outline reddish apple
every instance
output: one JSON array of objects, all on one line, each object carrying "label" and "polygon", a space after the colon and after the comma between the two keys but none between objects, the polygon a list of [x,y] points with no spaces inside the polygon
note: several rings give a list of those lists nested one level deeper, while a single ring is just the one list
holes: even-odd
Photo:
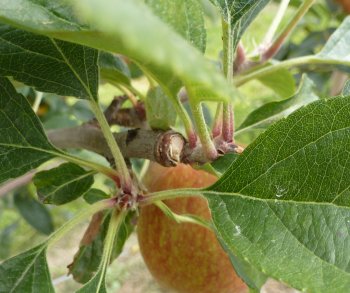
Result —
[{"label": "reddish apple", "polygon": [[350,0],[337,0],[338,3],[342,6],[344,11],[348,13],[350,13]]},{"label": "reddish apple", "polygon": [[[137,231],[140,249],[146,264],[151,273],[161,286],[183,293],[223,293],[246,292],[248,288],[236,274],[227,255],[220,245],[212,231],[195,224],[186,223],[178,224],[163,214],[159,208],[153,205],[141,208]],[[172,168],[165,168],[156,164],[151,164],[143,182],[150,192],[189,187],[207,187],[216,181],[216,177],[203,171],[198,171],[187,165],[182,165]],[[172,211],[179,214],[193,214],[210,220],[210,211],[205,199],[197,197],[187,197],[164,201]]]}]

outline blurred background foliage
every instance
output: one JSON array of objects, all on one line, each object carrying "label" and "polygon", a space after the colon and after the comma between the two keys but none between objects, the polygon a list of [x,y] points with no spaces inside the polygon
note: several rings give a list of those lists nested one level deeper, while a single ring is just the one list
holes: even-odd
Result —
[{"label": "blurred background foliage", "polygon": [[[61,207],[41,204],[37,199],[35,187],[31,184],[26,186],[4,193],[0,186],[0,261],[16,254],[40,242],[51,232],[72,217],[78,211],[88,206],[82,197]],[[297,28],[275,58],[281,60],[315,53],[319,51],[330,35],[339,25],[346,15],[341,7],[335,1],[327,0],[318,0],[299,24]],[[143,263],[139,253],[136,238],[133,234],[128,241],[124,251],[108,272],[107,283],[111,292],[163,292],[152,280]],[[37,113],[41,120],[46,130],[77,125],[90,120],[93,116],[86,100],[79,100],[72,97],[62,97],[45,93]],[[52,275],[57,287],[57,292],[70,292],[81,286],[65,276],[67,271],[66,266],[71,262],[87,223],[78,227],[66,238],[53,249],[49,251],[49,262]],[[286,99],[258,81],[254,80],[240,87],[239,94],[234,100],[235,116],[235,125],[240,125],[250,112],[268,102]],[[301,78],[301,71],[306,72],[315,84],[315,92],[321,98],[327,96],[338,94],[347,78],[349,70],[340,66],[331,70],[327,66],[315,68],[312,66],[291,70],[297,85]],[[220,62],[222,45],[221,34],[221,21],[219,13],[208,0],[201,0],[205,13],[205,19],[207,34],[207,40],[205,56],[219,66]],[[249,28],[245,34],[242,41],[248,53],[252,53],[261,42],[278,9],[279,1],[271,1]],[[135,64],[128,62],[128,66],[134,87],[145,96],[150,83]],[[99,91],[101,104],[107,107],[115,96],[124,94],[116,87],[102,81]],[[255,130],[237,136],[237,142],[247,146],[262,130]],[[33,104],[37,94],[33,89],[18,83],[16,88]],[[108,193],[112,192],[111,185],[103,177],[96,175],[94,187],[101,189]],[[108,164],[105,159],[91,152],[75,150],[74,154]],[[214,104],[205,103],[205,114],[208,124],[212,122],[215,109]],[[302,1],[294,0],[290,5],[283,21],[287,21]],[[143,162],[135,161],[135,172],[140,172]],[[176,129],[182,131],[180,123],[176,123]],[[130,107],[131,103],[127,102],[122,107]],[[339,85],[339,76],[341,76],[343,83]]]}]

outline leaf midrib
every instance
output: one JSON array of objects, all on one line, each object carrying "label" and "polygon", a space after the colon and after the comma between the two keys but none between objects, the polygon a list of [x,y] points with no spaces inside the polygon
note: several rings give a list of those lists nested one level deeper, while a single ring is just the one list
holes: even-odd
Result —
[{"label": "leaf midrib", "polygon": [[[55,39],[51,38],[49,38],[56,48],[61,55],[64,60],[73,73],[79,81],[84,88],[90,99],[92,100],[94,99],[89,86],[81,79],[80,75],[76,72],[74,68],[70,63],[69,61],[56,42]],[[87,71],[85,61],[85,57],[84,60],[84,69],[85,73],[87,73]],[[85,55],[85,47],[82,47],[82,49]],[[87,79],[88,83],[89,81],[88,74],[87,76],[86,74]]]},{"label": "leaf midrib", "polygon": [[[331,263],[321,258],[317,255],[311,250],[294,235],[285,225],[282,220],[278,217],[270,206],[268,202],[263,201],[275,216],[277,219],[289,234],[301,245],[304,249],[315,257],[318,258],[321,262],[331,266],[342,273],[346,273],[350,278],[350,272],[343,270],[334,264]],[[226,213],[233,224],[235,223],[230,216],[230,215],[228,211],[226,202],[219,196],[221,201],[225,206]],[[216,229],[216,232],[220,235],[222,239],[226,239],[222,236],[223,233],[218,229]],[[250,239],[245,236],[243,236],[246,240],[253,244]],[[245,259],[246,261],[251,264],[251,260],[250,262],[246,257]],[[262,265],[259,269],[260,270],[264,270]],[[254,264],[255,268],[256,267],[258,265]],[[273,278],[273,275],[269,275],[272,276]]]},{"label": "leaf midrib", "polygon": [[52,191],[45,196],[44,199],[46,199],[51,196],[59,190],[70,184],[85,178],[96,173],[96,171],[90,171],[83,174],[78,177],[72,179],[72,180],[64,182],[64,183],[58,186]]},{"label": "leaf midrib", "polygon": [[10,293],[14,292],[14,291],[16,288],[21,282],[25,276],[27,274],[29,270],[36,261],[37,259],[43,251],[43,250],[47,249],[46,248],[45,244],[39,251],[33,259],[28,265],[24,272],[21,275],[21,276],[16,282],[10,292]]},{"label": "leaf midrib", "polygon": [[[267,174],[271,169],[288,159],[292,157],[299,152],[305,150],[305,149],[313,144],[315,144],[329,135],[331,135],[334,133],[346,130],[350,128],[349,126],[341,128],[331,131],[329,131],[316,139],[308,143],[301,148],[298,149],[289,155],[283,158],[278,161],[275,161],[269,168],[252,180],[246,185],[242,187],[239,191],[236,191],[239,193],[244,189],[248,187],[263,176]],[[245,162],[248,158],[248,156],[237,166],[236,166],[235,170],[245,163]],[[230,177],[225,177],[220,184],[222,187],[226,181],[230,179]],[[252,148],[250,155],[258,146],[264,142],[265,141],[261,141],[258,145],[257,144],[253,150]],[[278,157],[279,152],[277,152],[276,157]],[[282,143],[280,149],[284,146]]]}]

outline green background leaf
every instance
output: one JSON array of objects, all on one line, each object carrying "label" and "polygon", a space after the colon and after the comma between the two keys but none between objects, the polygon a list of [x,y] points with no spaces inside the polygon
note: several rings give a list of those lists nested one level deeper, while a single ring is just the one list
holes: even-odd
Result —
[{"label": "green background leaf", "polygon": [[26,189],[14,193],[14,203],[23,218],[32,226],[40,232],[48,235],[54,231],[53,221],[50,213],[46,207],[38,201],[31,196]]},{"label": "green background leaf", "polygon": [[261,83],[275,91],[277,95],[278,95],[282,98],[286,98],[291,96],[295,93],[296,89],[295,80],[293,76],[289,71],[285,69],[282,69],[277,71],[270,74],[268,74],[258,79]]},{"label": "green background leaf", "polygon": [[99,55],[99,66],[100,70],[101,78],[109,82],[114,83],[119,83],[125,85],[130,85],[131,81],[130,80],[131,77],[129,69],[126,63],[122,59],[122,58],[117,56],[110,53],[105,52],[101,51]]},{"label": "green background leaf", "polygon": [[345,84],[343,89],[342,91],[342,95],[345,96],[349,96],[350,94],[350,80],[348,80]]},{"label": "green background leaf", "polygon": [[350,55],[349,51],[350,47],[350,17],[348,16],[331,36],[323,48],[316,56],[321,59],[329,59],[339,61],[341,65],[344,61],[350,62]]},{"label": "green background leaf", "polygon": [[147,95],[145,104],[146,110],[147,121],[151,128],[155,129],[159,129],[166,130],[170,128],[170,126],[174,126],[176,121],[177,116],[175,111],[173,105],[160,87],[156,87],[149,90]]},{"label": "green background leaf", "polygon": [[39,198],[45,203],[59,205],[72,201],[81,196],[90,188],[94,181],[93,177],[94,171],[86,171],[78,165],[71,163],[65,163],[55,168],[45,171],[41,171],[34,176],[33,181],[36,187]]},{"label": "green background leaf", "polygon": [[300,83],[299,89],[295,95],[287,99],[279,101],[274,102],[270,102],[260,107],[252,112],[248,116],[238,128],[236,134],[249,130],[253,128],[264,128],[268,126],[282,118],[287,116],[294,111],[303,106],[318,99],[319,99],[313,92],[314,85],[312,81],[305,75],[304,75]]}]

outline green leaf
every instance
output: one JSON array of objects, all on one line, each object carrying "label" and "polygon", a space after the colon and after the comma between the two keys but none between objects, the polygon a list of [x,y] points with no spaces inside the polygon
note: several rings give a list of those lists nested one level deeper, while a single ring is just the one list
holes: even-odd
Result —
[{"label": "green leaf", "polygon": [[98,293],[107,293],[105,283],[105,276],[106,272],[103,270],[99,270],[95,276],[85,285],[80,289],[75,292],[78,293],[93,293],[91,292]]},{"label": "green leaf", "polygon": [[[71,1],[80,16],[84,16],[93,25],[91,29],[82,28],[79,24],[62,20],[55,15],[55,11],[48,9],[44,3],[34,5],[31,0],[17,0],[10,3],[6,0],[0,0],[0,18],[3,22],[35,32],[59,39],[73,42],[106,51],[110,51],[128,56],[144,69],[158,81],[168,84],[173,80],[178,79],[188,87],[193,89],[191,98],[197,101],[206,100],[229,100],[234,93],[232,88],[225,79],[215,68],[213,64],[205,59],[202,54],[169,27],[165,25],[159,18],[152,14],[148,7],[139,1],[107,0]],[[22,11],[31,11],[24,15]],[[48,21],[50,25],[45,25]]]},{"label": "green leaf", "polygon": [[94,181],[93,177],[94,171],[86,171],[78,165],[71,163],[65,163],[55,168],[45,171],[40,172],[35,175],[33,180],[36,187],[39,198],[45,203],[59,205],[67,203],[81,196],[90,188]]},{"label": "green leaf", "polygon": [[47,292],[54,292],[54,289],[52,285],[49,271],[46,260],[46,244],[41,244],[21,254],[4,261],[0,266],[0,292],[28,293]]},{"label": "green leaf", "polygon": [[348,16],[331,36],[328,40],[326,44],[320,52],[316,56],[321,59],[335,60],[340,62],[341,65],[344,62],[350,62],[350,33],[350,17]]},{"label": "green leaf", "polygon": [[106,193],[99,189],[92,188],[88,190],[83,196],[84,199],[87,203],[92,204],[98,201],[109,198],[110,196],[109,197]]},{"label": "green leaf", "polygon": [[33,227],[40,232],[48,235],[54,231],[53,221],[50,213],[46,207],[35,199],[29,195],[27,190],[22,190],[22,192],[18,192],[14,194],[14,203],[23,218]]},{"label": "green leaf", "polygon": [[349,226],[350,213],[348,208],[339,208],[330,204],[310,203],[299,203],[291,201],[264,200],[238,195],[224,195],[219,193],[215,195],[207,195],[217,232],[231,251],[240,251],[248,262],[267,274],[295,288],[308,292],[328,292],[347,293],[350,285],[349,258],[350,241]]},{"label": "green leaf", "polygon": [[267,276],[258,270],[243,259],[238,257],[234,255],[230,252],[228,252],[228,254],[237,274],[240,276],[249,287],[250,289],[255,290],[259,293],[261,288],[264,285],[267,279]]},{"label": "green leaf", "polygon": [[274,91],[276,92],[276,94],[283,98],[286,98],[291,96],[295,93],[296,89],[295,81],[293,75],[286,69],[282,69],[268,74],[267,74],[262,77],[258,79],[261,83],[270,88]]},{"label": "green leaf", "polygon": [[241,255],[247,263],[269,276],[288,284],[293,287],[308,292],[347,292],[350,285],[350,204],[349,199],[350,191],[350,97],[336,97],[315,102],[299,110],[272,126],[245,150],[216,184],[210,187],[205,195],[208,199],[214,223],[219,237],[233,254]]},{"label": "green leaf", "polygon": [[224,173],[230,166],[239,156],[238,154],[228,153],[223,156],[220,157],[211,163],[211,165],[217,172]]},{"label": "green leaf", "polygon": [[114,215],[115,211],[113,211],[108,225],[108,230],[105,237],[103,251],[101,259],[100,265],[97,272],[93,278],[88,282],[79,290],[76,292],[80,293],[84,292],[88,293],[93,292],[105,293],[106,291],[105,283],[105,279],[107,268],[114,256],[112,256],[114,248],[116,237],[120,236],[120,232],[119,234],[120,229],[124,224],[125,217],[127,212],[123,211],[122,210],[119,214],[115,214]]},{"label": "green leaf", "polygon": [[32,110],[26,99],[21,95],[17,93],[8,79],[0,77],[0,183],[12,178],[16,178],[37,167],[44,162],[54,157],[58,152],[49,142],[45,135],[41,124],[39,120]]},{"label": "green leaf", "polygon": [[350,94],[350,80],[348,80],[345,84],[343,89],[342,91],[342,95],[345,96],[349,96]]},{"label": "green leaf", "polygon": [[16,0],[10,1],[4,0],[0,0],[0,5],[2,8],[0,12],[0,18],[6,23],[25,29],[32,31],[39,31],[45,27],[49,31],[75,31],[79,30],[83,27],[76,22],[75,14],[66,2],[51,0]]},{"label": "green leaf", "polygon": [[40,91],[56,93],[60,95],[67,95],[84,98],[89,98],[97,100],[98,78],[98,70],[97,63],[98,51],[87,47],[50,38],[16,29],[6,25],[0,25],[0,75],[7,76],[11,76],[15,79],[33,87]]},{"label": "green leaf", "polygon": [[[102,213],[95,215],[80,244],[79,250],[75,255],[72,263],[69,267],[69,273],[73,275],[74,280],[84,284],[90,280],[98,269],[101,261],[105,238],[107,233],[108,227],[110,220],[111,212],[104,214]],[[126,218],[124,223],[120,228],[114,242],[111,260],[113,261],[122,252],[125,242],[131,234],[134,228],[132,221],[134,214],[130,213]]]},{"label": "green leaf", "polygon": [[[0,237],[0,248],[1,246],[0,255],[0,259],[5,259],[9,257],[11,255],[11,251],[16,238],[19,224],[18,220],[12,222],[7,225],[3,225],[1,226]],[[0,220],[3,220],[7,216],[1,216]],[[2,221],[2,224],[4,224],[4,221]],[[4,214],[3,211],[2,209],[2,214]]]},{"label": "green leaf", "polygon": [[107,81],[111,81],[113,83],[118,83],[126,85],[130,85],[131,81],[130,80],[130,72],[128,67],[126,63],[119,57],[115,55],[105,52],[100,52],[99,57],[99,66],[100,70],[101,78]]},{"label": "green leaf", "polygon": [[270,102],[260,107],[252,112],[248,116],[241,125],[237,128],[236,134],[255,128],[265,128],[268,126],[284,117],[286,117],[293,112],[299,108],[319,99],[313,92],[314,85],[312,81],[305,75],[304,75],[300,83],[297,93],[293,96],[287,99],[280,101]]},{"label": "green leaf", "polygon": [[147,121],[151,128],[155,129],[159,129],[166,130],[175,125],[177,115],[174,109],[173,105],[160,87],[156,87],[150,89],[147,94],[145,105],[146,107],[146,111]]},{"label": "green leaf", "polygon": [[225,21],[231,25],[231,30],[234,35],[233,43],[232,45],[234,49],[236,47],[241,37],[245,31],[251,23],[264,7],[268,4],[269,0],[210,0],[214,5],[218,7]]},{"label": "green leaf", "polygon": [[204,53],[206,45],[206,32],[204,27],[204,23],[203,12],[202,7],[198,0],[185,0],[187,1],[179,0],[146,0],[145,3],[152,9],[153,13],[160,17],[164,22],[168,24],[178,33],[186,39],[195,47]]}]

